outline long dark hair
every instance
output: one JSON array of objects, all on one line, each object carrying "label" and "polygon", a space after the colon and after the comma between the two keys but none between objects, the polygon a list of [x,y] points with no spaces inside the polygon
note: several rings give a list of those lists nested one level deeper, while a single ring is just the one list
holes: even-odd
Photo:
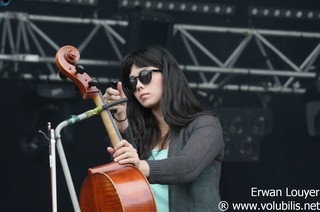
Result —
[{"label": "long dark hair", "polygon": [[121,67],[123,71],[123,81],[124,87],[127,87],[132,65],[134,64],[138,67],[142,67],[153,66],[162,70],[163,78],[163,95],[160,104],[164,119],[169,126],[170,130],[165,139],[161,138],[161,134],[154,116],[150,109],[143,107],[137,100],[133,94],[125,89],[125,93],[128,98],[127,112],[129,123],[133,131],[135,142],[137,146],[139,154],[142,159],[147,159],[150,155],[151,151],[158,142],[162,140],[162,147],[173,132],[178,130],[186,126],[193,120],[200,115],[203,110],[200,104],[194,96],[182,71],[179,67],[179,65],[175,58],[165,49],[159,46],[148,46],[136,50],[130,54],[124,57],[121,63]]}]

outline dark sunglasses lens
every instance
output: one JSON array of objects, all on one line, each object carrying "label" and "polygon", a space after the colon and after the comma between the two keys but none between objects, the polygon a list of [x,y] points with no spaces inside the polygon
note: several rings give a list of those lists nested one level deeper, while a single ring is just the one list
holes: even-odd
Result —
[{"label": "dark sunglasses lens", "polygon": [[129,84],[128,89],[129,91],[134,92],[136,90],[137,80],[138,79],[132,78],[129,79]]},{"label": "dark sunglasses lens", "polygon": [[150,70],[145,70],[141,72],[140,71],[139,77],[139,81],[143,84],[145,85],[146,84],[150,83],[152,76],[152,71]]}]

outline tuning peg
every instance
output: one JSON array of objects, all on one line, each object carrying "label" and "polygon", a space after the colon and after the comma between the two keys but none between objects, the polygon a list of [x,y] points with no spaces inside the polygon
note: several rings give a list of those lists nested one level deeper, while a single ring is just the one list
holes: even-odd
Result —
[{"label": "tuning peg", "polygon": [[59,75],[60,79],[65,80],[67,78],[63,73],[59,71]]},{"label": "tuning peg", "polygon": [[92,79],[89,83],[88,81],[89,87],[96,86],[99,84],[98,80],[94,79]]},{"label": "tuning peg", "polygon": [[77,65],[75,66],[77,73],[82,74],[85,72],[85,68],[81,65]]}]

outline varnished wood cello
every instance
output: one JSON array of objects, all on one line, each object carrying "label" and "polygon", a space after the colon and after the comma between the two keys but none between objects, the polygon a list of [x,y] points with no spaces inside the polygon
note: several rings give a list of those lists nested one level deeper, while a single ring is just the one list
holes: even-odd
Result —
[{"label": "varnished wood cello", "polygon": [[[132,165],[122,165],[112,162],[107,164],[88,169],[88,176],[84,181],[81,188],[80,197],[80,207],[82,212],[107,212],[111,211],[120,212],[152,212],[157,211],[155,202],[152,191],[147,179],[145,177],[137,168]],[[82,69],[77,68],[75,65],[80,58],[80,53],[75,47],[67,45],[59,49],[56,55],[56,63],[61,73],[73,81],[79,89],[82,95],[83,99],[91,98],[95,102],[96,106],[107,106],[107,104],[104,100],[100,91],[93,82],[92,78]],[[107,109],[100,114],[111,141],[112,145],[115,146],[122,138],[112,118],[110,111]]]}]

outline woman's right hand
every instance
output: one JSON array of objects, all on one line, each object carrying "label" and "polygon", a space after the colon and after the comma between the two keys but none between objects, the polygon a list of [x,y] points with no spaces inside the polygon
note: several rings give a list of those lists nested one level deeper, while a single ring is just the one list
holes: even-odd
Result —
[{"label": "woman's right hand", "polygon": [[108,147],[107,150],[114,158],[114,162],[118,162],[120,164],[132,164],[140,170],[145,176],[145,177],[149,177],[150,172],[150,168],[148,164],[145,160],[140,160],[137,151],[129,142],[125,140],[121,140],[116,146],[112,147]]},{"label": "woman's right hand", "polygon": [[[105,93],[103,96],[104,99],[108,102],[110,102],[118,100],[124,98],[126,98],[124,91],[123,92],[122,82],[118,82],[117,85],[117,89],[115,89],[111,87],[107,88]],[[122,103],[111,107],[108,109],[115,111],[113,114],[116,120],[120,121],[120,122],[127,119],[126,109],[127,107],[127,103]]]}]

